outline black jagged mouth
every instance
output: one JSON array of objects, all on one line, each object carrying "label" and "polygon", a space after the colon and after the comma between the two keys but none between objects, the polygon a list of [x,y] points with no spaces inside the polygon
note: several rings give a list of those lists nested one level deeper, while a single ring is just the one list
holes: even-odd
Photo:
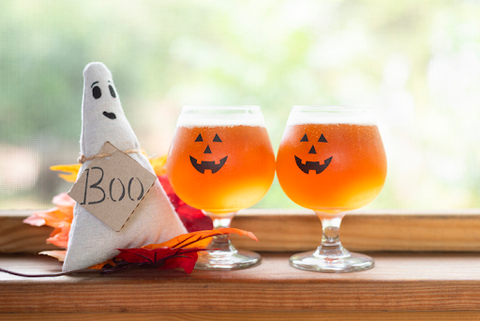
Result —
[{"label": "black jagged mouth", "polygon": [[309,171],[312,170],[316,172],[316,174],[318,174],[322,172],[328,167],[332,160],[333,156],[327,159],[325,159],[323,165],[322,163],[321,165],[319,161],[314,162],[308,161],[306,161],[304,165],[302,161],[299,157],[295,156],[295,159],[296,163],[300,170],[302,170],[304,173],[309,174]]},{"label": "black jagged mouth", "polygon": [[214,174],[220,170],[223,167],[227,160],[228,156],[226,156],[220,160],[218,164],[217,165],[215,161],[203,161],[200,163],[198,163],[197,159],[191,156],[190,155],[190,159],[191,163],[195,169],[199,172],[203,174],[205,173],[205,170],[209,170]]},{"label": "black jagged mouth", "polygon": [[110,113],[105,111],[104,110],[103,115],[106,117],[113,120],[117,118],[116,117],[115,113]]}]

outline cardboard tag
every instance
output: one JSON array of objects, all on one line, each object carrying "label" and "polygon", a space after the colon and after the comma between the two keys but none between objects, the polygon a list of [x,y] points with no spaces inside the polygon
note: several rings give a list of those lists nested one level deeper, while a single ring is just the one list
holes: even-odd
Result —
[{"label": "cardboard tag", "polygon": [[99,154],[111,155],[99,158],[94,158],[68,193],[74,200],[107,225],[116,231],[120,231],[130,216],[134,211],[158,178],[125,153],[121,151],[106,141]]}]

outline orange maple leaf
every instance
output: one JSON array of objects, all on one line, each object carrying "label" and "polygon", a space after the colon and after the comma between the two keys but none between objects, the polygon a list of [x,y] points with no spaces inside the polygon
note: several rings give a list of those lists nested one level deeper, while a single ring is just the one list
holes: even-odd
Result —
[{"label": "orange maple leaf", "polygon": [[26,218],[23,222],[31,225],[38,226],[46,225],[54,228],[46,242],[65,248],[68,246],[68,236],[70,231],[71,223],[73,219],[73,210],[75,202],[67,193],[61,193],[53,198],[52,202],[57,206],[48,210],[33,213],[30,217]]},{"label": "orange maple leaf", "polygon": [[151,244],[143,246],[142,248],[149,249],[165,248],[166,247],[174,249],[177,248],[197,248],[204,249],[210,242],[211,237],[220,235],[233,233],[237,234],[241,236],[243,235],[248,236],[254,240],[258,241],[254,234],[250,232],[234,228],[221,228],[218,229],[199,231],[189,233],[180,235],[171,239],[171,240],[162,243],[156,244]]},{"label": "orange maple leaf", "polygon": [[60,173],[59,176],[68,182],[75,182],[81,166],[81,164],[72,164],[70,165],[59,165],[51,166],[50,169],[54,171],[59,171],[68,173],[69,174],[64,174]]}]

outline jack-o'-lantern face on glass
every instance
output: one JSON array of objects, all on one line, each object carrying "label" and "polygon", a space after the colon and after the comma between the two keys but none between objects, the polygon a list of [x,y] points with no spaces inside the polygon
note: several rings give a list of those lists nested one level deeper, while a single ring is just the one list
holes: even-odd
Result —
[{"label": "jack-o'-lantern face on glass", "polygon": [[[212,218],[213,226],[217,228],[229,227],[230,221],[237,211],[250,207],[259,201],[267,192],[274,178],[275,172],[275,158],[259,106],[184,106],[179,116],[167,162],[167,174],[172,187],[178,197],[188,205],[201,210]],[[233,270],[255,265],[260,262],[260,256],[250,252],[246,253],[235,249],[225,234],[213,240],[210,246],[200,253],[195,265],[195,269],[218,270]]]},{"label": "jack-o'-lantern face on glass", "polygon": [[287,196],[298,205],[314,211],[322,222],[322,243],[315,250],[296,254],[289,258],[290,266],[303,270],[317,272],[353,272],[369,269],[374,266],[374,260],[366,255],[348,252],[341,244],[339,234],[340,225],[345,212],[357,209],[366,205],[376,197],[384,185],[387,167],[385,153],[378,128],[375,124],[373,113],[370,109],[335,106],[294,106],[290,113],[277,155],[276,168],[277,177],[280,185]]},{"label": "jack-o'-lantern face on glass", "polygon": [[[192,166],[199,172],[205,175],[205,171],[208,170],[213,174],[217,173],[225,164],[227,160],[228,156],[225,156],[217,160],[210,161],[200,160],[190,155],[189,155]],[[212,154],[212,150],[209,143],[207,141],[206,146],[203,152],[204,155]],[[205,144],[204,139],[200,132],[194,142],[200,144]],[[212,140],[212,144],[223,143],[223,142],[217,133]]]},{"label": "jack-o'-lantern face on glass", "polygon": [[322,133],[318,139],[311,137],[309,137],[306,132],[300,140],[300,146],[306,145],[306,148],[309,147],[308,156],[302,158],[300,153],[295,156],[295,160],[296,164],[300,170],[306,174],[308,174],[312,171],[314,171],[316,175],[321,173],[328,167],[332,160],[333,156],[328,158],[315,161],[307,161],[304,159],[311,159],[312,155],[318,155],[316,150],[321,150],[320,146],[315,147],[315,142],[319,143],[324,144],[328,143],[326,139]]}]

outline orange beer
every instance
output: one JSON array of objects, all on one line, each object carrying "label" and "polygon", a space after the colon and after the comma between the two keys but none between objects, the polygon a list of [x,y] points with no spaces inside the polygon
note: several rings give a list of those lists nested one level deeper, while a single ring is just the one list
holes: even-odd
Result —
[{"label": "orange beer", "polygon": [[292,201],[302,206],[318,212],[331,213],[337,213],[360,208],[372,201],[380,192],[385,181],[387,168],[386,157],[378,128],[375,124],[325,122],[311,123],[307,120],[303,123],[287,125],[279,148],[276,165],[278,179],[282,188]]},{"label": "orange beer", "polygon": [[229,125],[202,125],[199,119],[199,125],[195,125],[195,121],[184,126],[182,124],[178,125],[172,142],[172,147],[168,156],[167,167],[168,176],[175,192],[186,203],[194,207],[218,215],[228,214],[251,206],[258,202],[267,192],[273,180],[275,171],[275,160],[273,150],[265,127],[255,125],[251,126],[246,122],[233,123]]}]

